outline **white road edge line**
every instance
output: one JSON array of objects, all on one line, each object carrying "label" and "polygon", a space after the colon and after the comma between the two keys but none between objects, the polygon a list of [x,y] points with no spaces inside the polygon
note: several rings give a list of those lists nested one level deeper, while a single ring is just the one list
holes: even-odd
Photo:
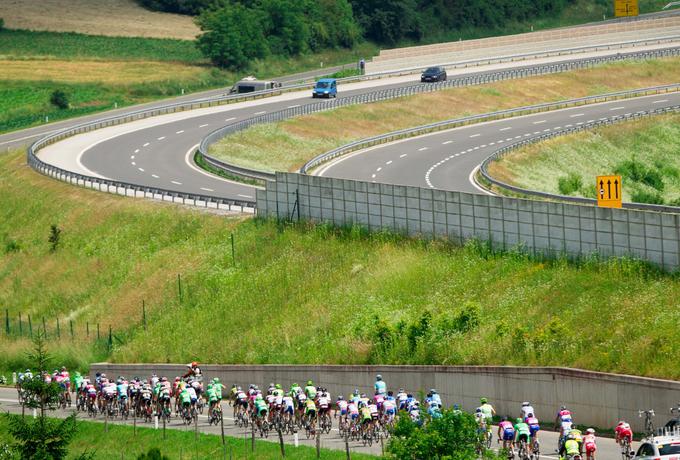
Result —
[{"label": "white road edge line", "polygon": [[201,187],[200,189],[204,191],[210,192],[214,192],[214,190],[209,188]]},{"label": "white road edge line", "polygon": [[217,179],[221,181],[246,187],[250,187],[258,189],[263,189],[262,187],[254,186],[249,186],[245,184],[235,181],[227,179],[204,170],[195,165],[192,160],[192,156],[198,148],[200,144],[196,144],[190,148],[187,152],[185,156],[185,162],[190,168],[199,173],[214,179]]},{"label": "white road edge line", "polygon": [[170,182],[176,185],[182,185],[182,183],[177,181],[173,181],[175,180],[172,181]]},{"label": "white road edge line", "polygon": [[586,115],[583,113],[580,113],[576,114],[570,115],[570,118],[580,117]]},{"label": "white road edge line", "polygon": [[478,137],[482,135],[479,133],[471,135],[468,137],[473,138]]},{"label": "white road edge line", "polygon": [[667,99],[664,99],[660,100],[652,101],[652,104],[655,104],[668,102],[668,100]]},{"label": "white road edge line", "polygon": [[236,119],[236,117],[231,117],[224,120],[227,122],[232,121]]},{"label": "white road edge line", "polygon": [[499,129],[499,131],[506,131],[512,129],[511,127],[506,127]]},{"label": "white road edge line", "polygon": [[621,106],[619,107],[615,107],[608,109],[611,111],[613,111],[625,109],[625,107]]},{"label": "white road edge line", "polygon": [[209,126],[209,124],[203,124],[198,127],[201,128]]},{"label": "white road edge line", "polygon": [[252,199],[253,197],[253,196],[241,194],[236,195],[240,197]]},{"label": "white road edge line", "polygon": [[484,188],[483,188],[477,184],[474,178],[476,174],[480,167],[478,164],[471,172],[469,176],[469,182],[478,190],[483,193],[487,195],[493,196],[495,195]]}]

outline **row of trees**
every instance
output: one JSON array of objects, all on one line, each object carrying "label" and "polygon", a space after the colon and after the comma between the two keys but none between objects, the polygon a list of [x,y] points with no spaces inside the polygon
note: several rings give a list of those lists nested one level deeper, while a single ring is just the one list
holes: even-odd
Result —
[{"label": "row of trees", "polygon": [[415,42],[449,36],[458,30],[475,28],[494,29],[513,23],[556,14],[574,0],[137,0],[148,8],[185,14],[197,15],[197,22],[204,33],[198,39],[199,48],[217,65],[237,70],[242,69],[250,61],[270,54],[288,56],[325,48],[352,47],[362,38],[391,46],[405,40]]}]

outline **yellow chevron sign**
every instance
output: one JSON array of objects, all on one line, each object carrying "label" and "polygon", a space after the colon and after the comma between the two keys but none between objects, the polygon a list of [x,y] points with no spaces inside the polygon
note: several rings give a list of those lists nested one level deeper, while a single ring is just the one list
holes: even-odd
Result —
[{"label": "yellow chevron sign", "polygon": [[598,207],[622,208],[622,183],[621,176],[597,176],[596,186]]},{"label": "yellow chevron sign", "polygon": [[638,0],[614,0],[615,17],[638,16],[639,13]]}]

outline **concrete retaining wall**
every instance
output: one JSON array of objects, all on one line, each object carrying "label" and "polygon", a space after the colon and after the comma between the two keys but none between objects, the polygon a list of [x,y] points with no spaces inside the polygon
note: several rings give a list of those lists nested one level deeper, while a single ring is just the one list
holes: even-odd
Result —
[{"label": "concrete retaining wall", "polygon": [[[468,366],[385,366],[297,365],[205,365],[201,368],[207,377],[219,377],[225,385],[237,384],[243,386],[253,383],[265,388],[271,381],[288,387],[295,382],[302,384],[311,378],[316,385],[327,387],[333,397],[339,394],[347,395],[356,387],[368,394],[372,389],[376,374],[381,373],[390,390],[396,390],[401,387],[415,394],[434,388],[440,392],[447,407],[457,402],[466,410],[472,410],[479,405],[480,396],[488,397],[499,413],[516,416],[523,400],[531,401],[544,425],[548,425],[560,405],[567,405],[574,414],[576,422],[599,427],[612,427],[620,419],[628,420],[637,431],[643,428],[642,421],[638,416],[638,409],[654,409],[658,415],[656,422],[659,426],[666,421],[669,408],[680,402],[680,382],[594,372],[563,368],[488,367]],[[158,375],[172,377],[183,374],[186,366],[171,364],[139,364],[125,365],[101,363],[91,365],[91,373],[104,372],[110,375],[118,375],[148,377],[154,372]]]},{"label": "concrete retaining wall", "polygon": [[[597,253],[603,256],[631,256],[654,263],[668,270],[676,270],[680,264],[680,216],[675,214],[619,209],[609,209],[575,204],[557,203],[473,194],[303,175],[294,173],[277,173],[276,182],[268,182],[265,190],[257,190],[257,211],[259,216],[278,218],[297,219],[298,213],[301,219],[344,225],[358,224],[373,230],[385,229],[413,236],[443,238],[460,243],[472,238],[488,241],[497,249],[523,248],[534,254],[566,254],[577,258]],[[299,209],[294,205],[299,196]]]}]

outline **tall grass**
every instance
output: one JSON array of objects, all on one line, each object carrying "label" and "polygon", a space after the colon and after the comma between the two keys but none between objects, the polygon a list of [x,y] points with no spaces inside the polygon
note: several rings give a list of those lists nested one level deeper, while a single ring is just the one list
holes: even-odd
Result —
[{"label": "tall grass", "polygon": [[[72,318],[112,325],[117,336],[110,354],[102,356],[99,348],[73,346],[70,352],[84,360],[105,358],[120,362],[184,362],[195,359],[205,363],[476,364],[565,365],[591,369],[672,378],[680,377],[675,361],[680,345],[674,338],[680,316],[678,279],[634,260],[569,260],[561,257],[535,259],[520,249],[500,253],[477,241],[460,247],[445,241],[419,241],[384,232],[370,234],[358,227],[343,228],[224,218],[165,205],[110,196],[58,183],[28,171],[17,154],[0,156],[0,234],[20,246],[0,257],[0,301],[15,318],[19,312]],[[63,228],[60,249],[50,255],[47,239],[51,222]],[[6,363],[23,353],[22,343],[7,348]],[[147,329],[141,327],[141,300],[147,303]],[[233,231],[236,257],[232,259],[230,235]],[[182,297],[178,296],[177,273],[181,273]],[[71,348],[67,337],[60,346]]]},{"label": "tall grass", "polygon": [[491,166],[491,172],[521,187],[556,193],[564,191],[563,171],[569,171],[571,176],[581,178],[583,186],[569,188],[575,195],[595,198],[595,176],[615,173],[622,175],[624,201],[680,204],[680,158],[677,154],[680,148],[680,115],[669,115],[615,125],[552,140],[517,150]]}]

